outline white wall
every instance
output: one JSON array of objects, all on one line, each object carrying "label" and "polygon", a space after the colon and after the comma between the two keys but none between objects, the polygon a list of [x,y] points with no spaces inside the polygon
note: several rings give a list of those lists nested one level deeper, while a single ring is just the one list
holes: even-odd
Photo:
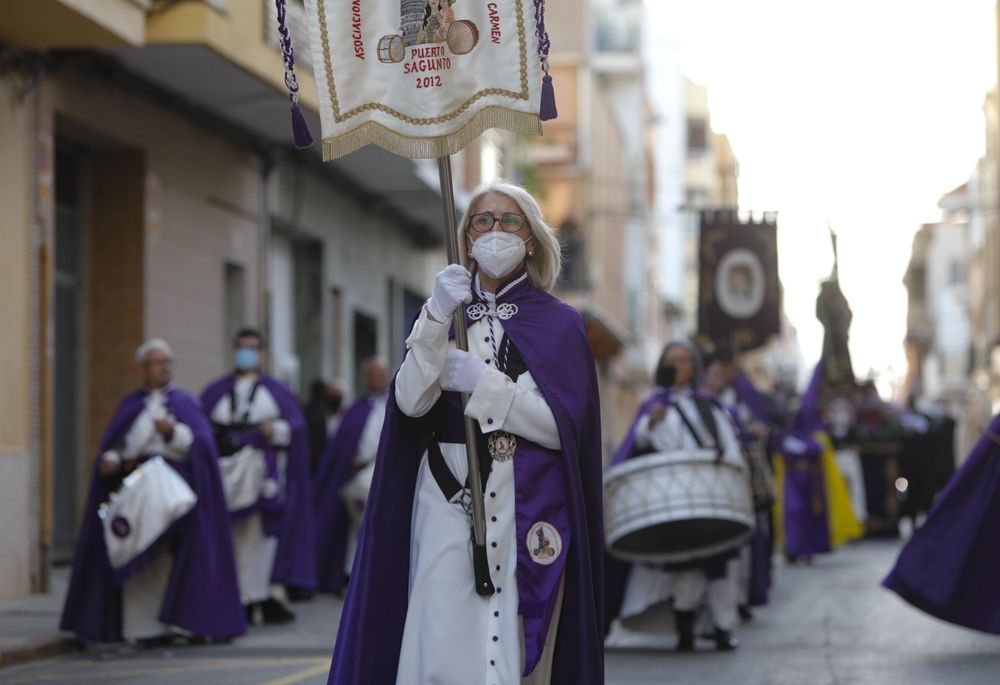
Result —
[{"label": "white wall", "polygon": [[[328,378],[333,378],[336,357],[340,378],[350,390],[354,381],[352,336],[354,310],[360,310],[376,319],[378,326],[378,353],[391,358],[394,345],[398,347],[409,331],[391,330],[388,287],[389,279],[425,297],[430,295],[435,274],[447,264],[444,249],[421,249],[413,246],[408,237],[391,221],[377,213],[377,208],[363,206],[345,189],[340,189],[330,179],[285,162],[271,174],[268,187],[270,212],[275,221],[323,242],[324,274],[324,320],[333,325],[324,325],[323,374]],[[336,287],[342,294],[339,316],[335,322],[332,291]],[[283,316],[277,309],[291,305],[275,301],[272,310],[274,317]],[[334,330],[339,330],[340,349],[334,349]]]}]

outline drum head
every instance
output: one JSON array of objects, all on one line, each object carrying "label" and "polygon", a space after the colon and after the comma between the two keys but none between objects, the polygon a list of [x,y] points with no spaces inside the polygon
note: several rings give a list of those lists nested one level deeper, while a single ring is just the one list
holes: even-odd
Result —
[{"label": "drum head", "polygon": [[447,37],[447,42],[449,49],[453,54],[462,55],[469,53],[475,46],[478,42],[479,35],[475,24],[468,20],[459,20],[452,23],[449,27]]},{"label": "drum head", "polygon": [[[734,547],[747,538],[748,528],[745,524],[730,520],[706,518],[695,518],[668,522],[649,526],[623,536],[614,542],[612,551],[630,558],[650,556],[650,550],[656,550],[656,556],[693,559],[719,552],[719,548]],[[733,542],[727,546],[727,541]]]}]

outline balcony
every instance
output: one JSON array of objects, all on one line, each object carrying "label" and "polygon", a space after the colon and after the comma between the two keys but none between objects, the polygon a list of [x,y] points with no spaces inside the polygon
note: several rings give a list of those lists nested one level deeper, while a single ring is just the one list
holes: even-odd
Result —
[{"label": "balcony", "polygon": [[29,2],[12,0],[0,4],[0,41],[14,46],[33,49],[90,49],[120,46],[141,46],[145,40],[146,16],[153,0],[106,0],[100,3],[89,0],[33,0]]}]

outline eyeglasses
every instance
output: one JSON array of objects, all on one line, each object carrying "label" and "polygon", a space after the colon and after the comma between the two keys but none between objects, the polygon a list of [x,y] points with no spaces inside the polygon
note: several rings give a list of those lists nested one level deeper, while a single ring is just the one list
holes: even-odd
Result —
[{"label": "eyeglasses", "polygon": [[477,232],[484,233],[491,231],[495,224],[499,222],[502,230],[506,232],[516,232],[524,225],[525,217],[520,214],[512,212],[506,212],[501,217],[497,217],[489,213],[480,213],[472,215],[470,219],[470,227]]}]

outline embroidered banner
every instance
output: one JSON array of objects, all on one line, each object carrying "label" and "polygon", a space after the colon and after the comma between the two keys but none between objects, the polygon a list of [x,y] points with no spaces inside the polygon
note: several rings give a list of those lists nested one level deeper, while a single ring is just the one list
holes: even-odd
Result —
[{"label": "embroidered banner", "polygon": [[701,213],[699,251],[699,295],[698,324],[699,336],[703,341],[716,343],[728,342],[745,351],[764,345],[770,336],[780,334],[781,300],[776,235],[777,228],[773,217],[768,216],[760,223],[742,222],[732,210]]},{"label": "embroidered banner", "polygon": [[544,30],[542,0],[306,0],[307,23],[319,97],[324,160],[334,159],[372,143],[404,157],[434,158],[457,152],[490,127],[528,134],[540,134],[542,72],[547,70],[548,40]]}]

